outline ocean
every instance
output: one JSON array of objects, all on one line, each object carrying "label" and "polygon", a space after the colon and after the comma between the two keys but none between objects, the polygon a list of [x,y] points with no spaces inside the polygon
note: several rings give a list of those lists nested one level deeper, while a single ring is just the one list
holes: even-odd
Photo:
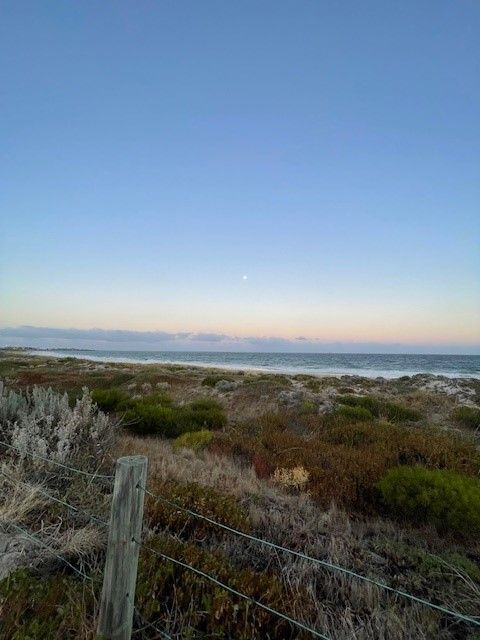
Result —
[{"label": "ocean", "polygon": [[376,377],[393,378],[425,373],[450,377],[480,378],[480,355],[361,354],[329,353],[261,353],[215,352],[147,351],[128,351],[78,350],[65,350],[33,351],[36,355],[49,355],[80,358],[108,362],[163,363],[201,366],[295,374],[299,373],[317,375],[355,375],[375,378]]}]

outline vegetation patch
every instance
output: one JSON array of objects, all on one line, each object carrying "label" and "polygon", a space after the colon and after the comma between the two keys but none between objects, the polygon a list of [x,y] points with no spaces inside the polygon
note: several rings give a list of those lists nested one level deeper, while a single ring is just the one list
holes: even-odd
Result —
[{"label": "vegetation patch", "polygon": [[222,407],[216,400],[209,398],[202,398],[192,402],[184,408],[189,412],[191,421],[194,424],[199,428],[206,427],[212,429],[219,429],[226,425],[227,421],[226,415]]},{"label": "vegetation patch", "polygon": [[[172,616],[171,612],[176,608],[183,613],[182,638],[213,637],[246,640],[270,638],[282,638],[286,640],[297,636],[287,623],[275,616],[254,606],[250,602],[236,597],[218,586],[188,570],[158,557],[146,549],[141,551],[140,564],[140,575],[136,593],[137,605],[148,622],[156,622],[156,626],[162,626],[162,620],[169,621]],[[178,559],[212,575],[233,588],[278,610],[288,612],[290,605],[279,579],[274,575],[249,569],[240,569],[231,564],[223,555],[204,550],[195,545],[162,536],[157,536],[149,540],[148,545],[160,553]]]},{"label": "vegetation patch", "polygon": [[92,391],[91,396],[93,401],[102,411],[109,412],[117,411],[121,405],[126,403],[128,399],[127,394],[120,389],[114,387],[107,389],[96,389]]},{"label": "vegetation patch", "polygon": [[11,640],[93,640],[95,636],[95,610],[100,581],[95,579],[93,586],[74,577],[60,574],[39,576],[23,568],[15,571],[0,583],[0,637]]},{"label": "vegetation patch", "polygon": [[370,410],[362,406],[357,406],[341,405],[336,411],[337,414],[343,417],[353,421],[357,421],[364,422],[373,421],[374,417]]},{"label": "vegetation patch", "polygon": [[252,464],[260,477],[269,477],[275,468],[291,469],[301,466],[310,474],[307,486],[310,495],[327,507],[331,502],[369,513],[383,510],[377,485],[389,469],[402,465],[420,465],[432,469],[448,469],[472,476],[477,476],[480,460],[480,455],[476,449],[474,442],[437,429],[421,429],[377,421],[358,421],[336,414],[324,416],[301,416],[285,413],[264,415],[254,423],[250,422],[235,432],[217,434],[209,448],[217,453],[230,456],[237,460]]},{"label": "vegetation patch", "polygon": [[465,579],[480,583],[480,569],[478,564],[459,551],[443,551],[433,554],[424,548],[391,538],[378,538],[372,543],[376,553],[381,553],[389,565],[397,568],[396,578],[398,587],[408,590],[413,588],[426,594],[433,593],[455,594],[461,592],[465,584]]},{"label": "vegetation patch", "polygon": [[221,381],[226,381],[233,382],[233,378],[223,375],[207,375],[202,381],[202,386],[215,387],[216,384]]},{"label": "vegetation patch", "polygon": [[312,415],[317,413],[317,405],[313,402],[309,400],[305,400],[301,403],[300,408],[300,413],[303,415]]},{"label": "vegetation patch", "polygon": [[454,421],[463,426],[475,430],[480,428],[480,409],[476,407],[462,406],[454,410],[452,414]]},{"label": "vegetation patch", "polygon": [[176,438],[172,444],[174,449],[186,448],[190,448],[198,451],[208,446],[211,442],[214,435],[212,431],[204,429],[196,432],[187,432]]},{"label": "vegetation patch", "polygon": [[225,413],[219,403],[212,399],[200,399],[188,404],[180,406],[175,406],[170,398],[164,394],[153,394],[144,398],[129,401],[125,416],[125,421],[132,432],[144,435],[149,434],[159,435],[170,438],[175,438],[187,432],[198,431],[208,429],[218,429],[224,426],[227,420]]},{"label": "vegetation patch", "polygon": [[436,470],[405,466],[389,470],[378,484],[385,504],[395,512],[417,523],[422,522],[432,523],[439,531],[451,531],[476,536],[480,533],[480,480],[447,470]]},{"label": "vegetation patch", "polygon": [[352,407],[357,407],[367,409],[375,418],[383,418],[392,422],[414,422],[420,420],[421,416],[418,411],[396,403],[386,401],[382,399],[371,396],[365,396],[345,395],[337,397],[337,402],[342,405],[346,405]]},{"label": "vegetation patch", "polygon": [[158,530],[167,528],[183,537],[203,538],[207,533],[221,535],[221,530],[208,522],[190,515],[169,504],[172,503],[184,509],[189,509],[226,525],[245,531],[250,530],[247,517],[233,498],[221,493],[214,489],[193,483],[179,483],[171,481],[153,483],[150,488],[151,492],[163,498],[158,500],[147,494],[145,510],[152,527]]}]

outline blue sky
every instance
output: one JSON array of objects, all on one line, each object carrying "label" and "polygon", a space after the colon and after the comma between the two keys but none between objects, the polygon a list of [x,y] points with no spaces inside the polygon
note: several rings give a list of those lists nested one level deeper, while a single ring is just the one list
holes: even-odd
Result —
[{"label": "blue sky", "polygon": [[[296,344],[299,336],[313,349],[329,343],[351,346],[374,343],[387,351],[396,344],[421,349],[480,352],[480,5],[477,0],[384,2],[253,1],[17,2],[3,2],[0,26],[0,72],[2,77],[0,175],[0,344],[13,343],[11,328],[21,326],[44,328],[113,329],[171,334],[228,336],[237,341],[260,337],[267,344]],[[200,340],[209,349],[217,343]]]}]

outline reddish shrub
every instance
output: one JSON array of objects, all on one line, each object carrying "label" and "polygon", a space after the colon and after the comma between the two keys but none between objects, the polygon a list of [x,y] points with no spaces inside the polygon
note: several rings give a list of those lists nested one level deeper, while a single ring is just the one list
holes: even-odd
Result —
[{"label": "reddish shrub", "polygon": [[263,479],[269,478],[272,474],[275,468],[262,456],[258,454],[254,454],[252,462],[254,470],[258,478]]}]

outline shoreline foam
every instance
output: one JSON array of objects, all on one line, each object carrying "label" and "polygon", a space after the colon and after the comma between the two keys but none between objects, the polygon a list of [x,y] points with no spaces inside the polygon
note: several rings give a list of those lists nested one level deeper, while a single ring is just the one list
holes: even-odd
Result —
[{"label": "shoreline foam", "polygon": [[438,378],[445,378],[459,380],[475,380],[480,379],[480,373],[458,373],[440,370],[435,372],[428,371],[369,369],[361,369],[347,368],[343,369],[327,368],[292,367],[282,366],[274,367],[266,365],[261,366],[244,363],[205,362],[192,360],[186,360],[164,359],[159,357],[143,358],[124,356],[124,352],[120,355],[101,355],[85,352],[79,353],[72,350],[67,351],[55,350],[29,350],[28,354],[43,357],[71,358],[109,364],[168,365],[179,366],[187,368],[191,367],[220,370],[233,372],[238,371],[284,375],[290,376],[301,375],[309,375],[322,378],[329,377],[350,377],[393,380],[404,377],[426,376],[433,379]]}]

